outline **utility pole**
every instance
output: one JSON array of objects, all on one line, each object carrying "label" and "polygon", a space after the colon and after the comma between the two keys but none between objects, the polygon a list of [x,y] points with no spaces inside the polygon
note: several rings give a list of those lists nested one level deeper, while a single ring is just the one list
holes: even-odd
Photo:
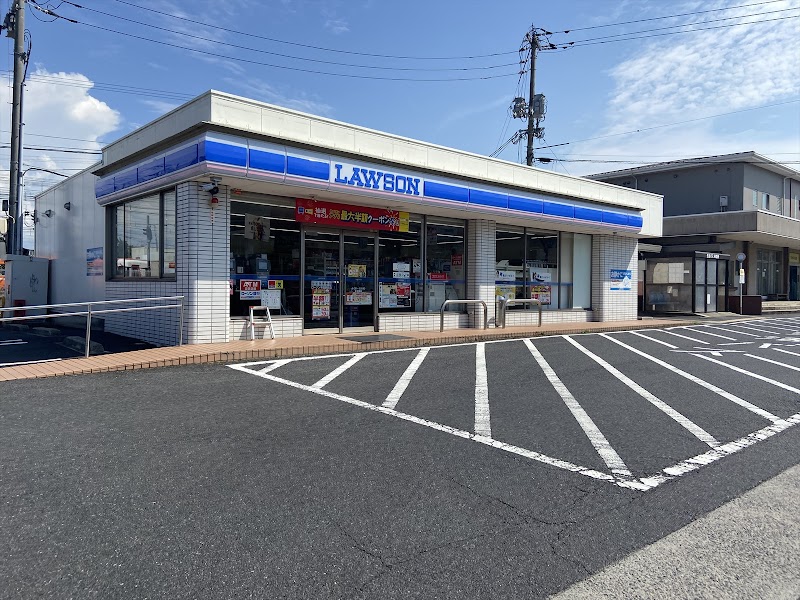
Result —
[{"label": "utility pole", "polygon": [[24,26],[25,0],[16,0],[14,6],[7,15],[4,25],[7,31],[7,36],[15,38],[14,51],[14,71],[12,109],[9,199],[8,212],[11,222],[7,235],[6,244],[6,250],[8,254],[21,253],[22,249],[21,205],[20,194],[21,175],[20,170],[21,158],[22,100],[23,85],[27,60],[24,41]]},{"label": "utility pole", "polygon": [[531,49],[531,61],[528,108],[527,143],[526,165],[532,166],[534,161],[534,136],[535,129],[534,114],[535,81],[536,65],[536,61],[538,46],[538,40],[535,29],[533,25],[528,36]]}]

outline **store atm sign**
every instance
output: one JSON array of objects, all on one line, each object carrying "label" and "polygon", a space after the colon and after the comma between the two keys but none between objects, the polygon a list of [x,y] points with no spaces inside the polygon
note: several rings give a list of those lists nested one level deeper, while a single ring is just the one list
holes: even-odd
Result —
[{"label": "store atm sign", "polygon": [[352,187],[376,190],[404,195],[420,196],[420,178],[406,175],[378,170],[345,163],[334,163],[331,175],[331,182]]},{"label": "store atm sign", "polygon": [[296,210],[295,219],[299,222],[333,226],[363,229],[402,232],[409,232],[409,213],[385,209],[350,205],[307,199],[296,199]]}]

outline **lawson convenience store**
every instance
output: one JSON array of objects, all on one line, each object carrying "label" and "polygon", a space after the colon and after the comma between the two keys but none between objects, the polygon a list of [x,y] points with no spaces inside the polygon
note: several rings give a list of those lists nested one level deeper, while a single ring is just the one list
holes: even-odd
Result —
[{"label": "lawson convenience store", "polygon": [[[496,323],[497,297],[536,298],[543,303],[545,322],[627,320],[636,318],[637,239],[661,234],[661,196],[557,174],[337,122],[218,92],[208,92],[103,149],[103,161],[38,196],[37,211],[53,210],[54,216],[37,229],[37,255],[52,258],[51,302],[140,297],[178,294],[188,298],[184,332],[191,343],[244,339],[249,306],[269,306],[279,337],[329,332],[438,330],[440,309],[446,300],[482,300],[488,304],[490,327]],[[146,312],[124,321],[108,321],[107,328],[158,343],[167,343],[168,317]],[[478,327],[483,319],[477,306],[447,305],[445,328]],[[106,270],[101,278],[80,271],[85,252],[102,247]],[[536,311],[524,306],[509,311],[508,325],[536,323]],[[68,198],[95,227],[82,226],[62,207]],[[73,234],[80,243],[65,244],[65,234]]]}]

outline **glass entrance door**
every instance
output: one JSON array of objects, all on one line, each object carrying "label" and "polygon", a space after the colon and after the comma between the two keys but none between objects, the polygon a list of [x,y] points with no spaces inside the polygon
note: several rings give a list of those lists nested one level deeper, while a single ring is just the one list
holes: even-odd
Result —
[{"label": "glass entrance door", "polygon": [[376,237],[374,233],[359,234],[354,232],[328,231],[306,229],[305,234],[304,285],[304,330],[309,333],[340,333],[346,329],[363,328],[374,329],[375,309]]},{"label": "glass entrance door", "polygon": [[340,299],[341,295],[340,278],[340,234],[320,231],[306,231],[305,238],[304,291],[304,329],[322,332],[340,332]]},{"label": "glass entrance door", "polygon": [[375,234],[355,235],[349,233],[343,235],[344,250],[343,255],[344,262],[342,270],[343,280],[343,327],[374,327],[375,289]]}]

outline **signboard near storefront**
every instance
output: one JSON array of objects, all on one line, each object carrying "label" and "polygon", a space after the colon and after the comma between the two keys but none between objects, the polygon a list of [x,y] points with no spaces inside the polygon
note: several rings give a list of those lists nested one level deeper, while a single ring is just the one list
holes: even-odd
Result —
[{"label": "signboard near storefront", "polygon": [[632,270],[616,269],[610,269],[610,276],[611,284],[610,291],[631,291],[632,287]]},{"label": "signboard near storefront", "polygon": [[800,265],[800,252],[789,252],[789,264],[792,265]]},{"label": "signboard near storefront", "polygon": [[95,248],[88,248],[86,252],[87,272],[87,276],[104,276],[104,258],[103,247],[97,247]]},{"label": "signboard near storefront", "polygon": [[239,284],[240,286],[240,300],[260,300],[261,296],[261,280],[240,280]]},{"label": "signboard near storefront", "polygon": [[299,222],[330,226],[387,231],[404,232],[409,232],[409,213],[379,208],[350,205],[307,199],[296,199],[295,219]]},{"label": "signboard near storefront", "polygon": [[531,299],[538,300],[543,306],[552,304],[552,274],[549,270],[545,270],[534,268],[530,268],[531,294]]}]

